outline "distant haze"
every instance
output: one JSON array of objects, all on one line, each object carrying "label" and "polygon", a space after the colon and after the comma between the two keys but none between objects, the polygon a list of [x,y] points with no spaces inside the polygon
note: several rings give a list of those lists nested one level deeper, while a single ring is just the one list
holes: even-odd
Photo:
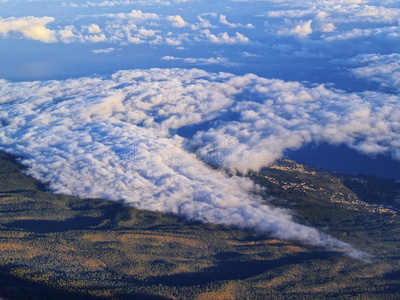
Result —
[{"label": "distant haze", "polygon": [[322,144],[318,145],[314,144],[309,144],[297,150],[287,151],[284,156],[294,160],[309,163],[334,171],[350,174],[370,175],[388,179],[393,178],[400,178],[400,162],[392,159],[387,155],[378,154],[371,156],[360,153],[344,145],[336,145]]}]

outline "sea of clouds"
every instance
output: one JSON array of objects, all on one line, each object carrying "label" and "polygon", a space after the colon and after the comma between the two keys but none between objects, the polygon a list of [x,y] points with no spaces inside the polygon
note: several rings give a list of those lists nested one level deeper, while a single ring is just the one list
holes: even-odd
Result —
[{"label": "sea of clouds", "polygon": [[[0,150],[22,157],[21,163],[28,167],[27,173],[47,184],[56,193],[123,201],[137,208],[172,213],[189,219],[228,225],[248,229],[282,239],[301,241],[342,251],[358,258],[362,254],[348,245],[310,227],[296,223],[290,211],[272,206],[256,194],[261,189],[251,181],[235,174],[259,169],[281,157],[286,149],[296,149],[309,142],[327,142],[333,144],[345,144],[366,154],[389,153],[396,159],[400,159],[400,125],[399,96],[379,92],[347,93],[319,85],[306,87],[301,83],[262,78],[252,74],[238,76],[226,73],[210,73],[196,69],[151,69],[122,71],[103,77],[89,77],[59,81],[11,82],[0,79]],[[182,128],[192,128],[193,134],[187,137],[178,134]]]}]

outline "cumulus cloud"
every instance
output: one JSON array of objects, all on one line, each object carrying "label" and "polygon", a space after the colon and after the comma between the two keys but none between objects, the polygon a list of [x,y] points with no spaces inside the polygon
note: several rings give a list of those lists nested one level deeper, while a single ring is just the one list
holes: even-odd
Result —
[{"label": "cumulus cloud", "polygon": [[176,15],[174,16],[168,16],[167,20],[172,22],[172,26],[174,27],[181,28],[189,25],[188,24],[188,23],[184,21],[184,20],[180,15]]},{"label": "cumulus cloud", "polygon": [[352,2],[340,3],[333,1],[303,1],[289,7],[285,10],[276,10],[268,12],[266,16],[270,18],[302,19],[303,18],[312,18],[316,21],[328,20],[340,23],[354,23],[358,24],[379,23],[397,23],[400,12],[399,8],[385,7],[383,3],[376,2],[376,5],[369,5],[374,3],[368,3],[354,5]]},{"label": "cumulus cloud", "polygon": [[[159,31],[152,29],[147,29],[140,24],[151,22],[160,18],[157,14],[151,13],[144,13],[139,10],[133,10],[128,13],[110,14],[102,15],[101,17],[114,20],[102,30],[99,25],[92,23],[78,27],[74,25],[69,25],[53,30],[46,28],[47,24],[54,21],[54,18],[45,17],[41,18],[30,17],[18,18],[0,19],[0,34],[6,37],[12,32],[20,33],[23,37],[36,40],[47,43],[59,41],[65,43],[72,43],[76,42],[83,43],[93,43],[106,42],[126,44],[128,43],[139,44],[143,43],[156,44],[161,44],[163,41],[162,37],[158,35]],[[176,40],[182,36],[177,35]]]},{"label": "cumulus cloud", "polygon": [[305,37],[311,34],[313,31],[311,27],[312,20],[309,20],[309,21],[302,23],[298,25],[293,29],[289,31],[290,34],[297,35],[300,37]]},{"label": "cumulus cloud", "polygon": [[105,15],[110,18],[127,19],[132,22],[138,24],[140,24],[146,21],[151,20],[156,20],[160,19],[159,15],[155,13],[147,13],[143,12],[140,10],[132,10],[132,11],[128,13],[109,14]]},{"label": "cumulus cloud", "polygon": [[192,25],[192,29],[194,30],[198,30],[200,28],[216,28],[217,26],[211,24],[211,21],[205,17],[208,17],[216,19],[218,16],[218,14],[214,12],[210,12],[212,13],[207,13],[199,14],[197,17],[197,18],[199,22],[196,24]]},{"label": "cumulus cloud", "polygon": [[[60,81],[12,83],[0,80],[1,107],[0,116],[0,149],[22,157],[22,163],[27,166],[29,174],[48,184],[54,192],[74,195],[124,201],[138,208],[174,213],[191,219],[247,228],[279,238],[306,242],[346,252],[356,257],[361,254],[350,246],[309,227],[296,223],[289,211],[270,206],[261,200],[256,193],[260,188],[247,179],[233,175],[229,176],[222,170],[236,171],[256,170],[281,156],[285,149],[293,149],[312,141],[324,141],[335,144],[344,143],[366,153],[390,152],[399,159],[400,114],[395,108],[400,103],[397,96],[378,93],[349,94],[331,91],[322,86],[308,88],[299,83],[264,79],[254,75],[236,76],[226,73],[214,74],[199,70],[164,69],[121,71],[107,78],[83,78]],[[205,127],[191,138],[186,139],[176,134],[176,128],[207,122],[215,122],[211,128]],[[226,114],[237,114],[236,120],[226,121]],[[214,171],[209,165],[219,167],[221,171]]]},{"label": "cumulus cloud", "polygon": [[34,40],[40,41],[46,43],[56,42],[57,41],[55,32],[47,28],[46,25],[54,21],[54,18],[48,17],[37,18],[35,17],[30,17],[16,18],[12,17],[7,19],[0,19],[0,34],[6,37],[10,34],[13,33],[21,34],[23,37]]},{"label": "cumulus cloud", "polygon": [[219,44],[244,44],[250,42],[249,38],[238,32],[236,32],[235,36],[229,36],[227,32],[221,33],[217,35],[212,34],[209,29],[207,29],[202,31],[203,36],[209,41],[212,43]]},{"label": "cumulus cloud", "polygon": [[300,52],[306,49],[311,54],[318,52],[314,55],[320,56],[330,52],[342,53],[341,49],[350,48],[354,54],[366,53],[370,47],[372,53],[389,49],[393,52],[399,50],[395,46],[399,37],[400,8],[394,7],[389,3],[381,1],[339,0],[318,0],[316,1],[290,1],[290,5],[283,5],[275,1],[268,1],[273,8],[267,12],[260,15],[266,19],[265,24],[266,32],[274,36],[287,36],[303,37],[300,41],[291,41],[291,45],[301,41]]},{"label": "cumulus cloud", "polygon": [[[0,32],[4,37],[8,37],[10,33],[20,33],[22,37],[38,40],[43,42],[82,43],[95,43],[104,42],[123,45],[138,44],[180,46],[184,43],[192,42],[203,43],[207,41],[217,44],[224,44],[229,45],[240,44],[244,44],[250,41],[244,34],[237,32],[233,35],[230,35],[226,32],[221,32],[211,33],[208,29],[199,31],[199,29],[210,28],[218,28],[210,24],[210,19],[217,19],[218,14],[214,13],[204,13],[197,16],[199,22],[192,24],[187,23],[182,16],[178,15],[163,16],[152,12],[144,12],[141,10],[131,10],[130,12],[110,13],[79,16],[69,24],[62,26],[57,26],[53,29],[49,29],[45,26],[55,19],[47,17],[41,18],[30,17],[18,18],[0,19]],[[221,22],[232,28],[240,27],[247,28],[254,28],[250,23],[246,25],[230,23],[226,21],[226,16],[221,15]]]},{"label": "cumulus cloud", "polygon": [[320,30],[323,32],[333,32],[336,28],[334,24],[332,23],[322,23],[320,26]]},{"label": "cumulus cloud", "polygon": [[[333,144],[345,144],[366,154],[373,155],[379,153],[391,153],[394,159],[400,159],[399,143],[400,135],[399,119],[400,115],[396,108],[399,104],[399,98],[393,95],[368,92],[357,94],[349,94],[337,93],[320,86],[313,88],[306,88],[297,82],[287,83],[282,81],[261,79],[252,75],[231,79],[231,85],[242,90],[244,99],[258,99],[258,101],[250,100],[239,101],[231,110],[241,115],[238,121],[223,123],[206,131],[197,133],[189,143],[190,147],[201,157],[208,160],[216,167],[227,169],[232,172],[239,171],[245,173],[249,170],[259,170],[266,162],[262,155],[266,149],[269,154],[268,158],[269,162],[281,157],[286,149],[297,149],[306,143],[315,142],[325,142]],[[234,147],[227,146],[226,141],[233,138],[238,142]],[[252,163],[242,163],[248,161]]]},{"label": "cumulus cloud", "polygon": [[92,24],[88,26],[84,26],[84,28],[86,28],[88,32],[88,33],[93,34],[97,34],[101,33],[101,29],[100,28],[97,24]]},{"label": "cumulus cloud", "polygon": [[277,35],[292,35],[297,36],[301,38],[304,38],[313,33],[313,30],[311,26],[312,22],[312,20],[307,20],[309,21],[302,21],[293,28],[291,29],[283,27],[277,33]]},{"label": "cumulus cloud", "polygon": [[[400,8],[395,7],[390,1],[380,1],[374,0],[364,1],[356,0],[256,1],[244,11],[240,10],[247,4],[233,3],[228,0],[224,0],[225,6],[231,6],[232,10],[218,11],[222,6],[207,5],[193,20],[194,16],[188,9],[188,5],[185,1],[141,0],[109,0],[107,1],[94,1],[66,2],[66,7],[102,7],[85,10],[86,15],[80,15],[76,18],[64,18],[50,24],[39,24],[34,30],[17,28],[13,31],[3,29],[0,35],[7,36],[19,35],[21,37],[47,42],[59,41],[66,43],[94,43],[101,42],[110,43],[109,47],[126,46],[133,44],[146,44],[149,48],[163,45],[190,48],[200,44],[231,45],[263,45],[270,49],[275,48],[277,44],[288,47],[292,47],[294,51],[284,51],[284,56],[290,55],[310,59],[341,55],[349,57],[368,52],[373,53],[385,53],[396,52],[400,49],[398,41],[400,34]],[[171,6],[171,11],[176,11],[174,15],[163,14],[156,7],[161,4]],[[257,30],[247,30],[259,25],[262,17],[265,24],[264,33]],[[144,29],[156,34],[151,36],[138,33]],[[240,11],[240,14],[233,14],[232,11]],[[254,52],[254,49],[247,49],[247,52]],[[349,48],[353,51],[342,51]],[[94,24],[99,28],[91,28]],[[68,15],[74,16],[74,12]]]},{"label": "cumulus cloud", "polygon": [[231,23],[227,21],[226,15],[221,14],[219,18],[219,22],[231,28],[236,28],[240,27],[245,28],[256,28],[250,23],[244,25],[240,23]]},{"label": "cumulus cloud", "polygon": [[387,88],[390,90],[400,91],[400,54],[396,53],[387,55],[375,54],[368,54],[360,55],[356,57],[349,60],[352,64],[362,65],[351,69],[352,73],[359,78],[362,78],[370,81],[374,81],[380,83],[382,87]]}]

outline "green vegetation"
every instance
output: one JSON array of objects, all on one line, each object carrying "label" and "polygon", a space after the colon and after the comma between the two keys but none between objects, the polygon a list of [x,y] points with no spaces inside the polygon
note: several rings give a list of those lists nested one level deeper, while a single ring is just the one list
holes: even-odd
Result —
[{"label": "green vegetation", "polygon": [[[130,299],[270,299],[281,298],[322,299],[332,296],[344,298],[400,299],[399,218],[393,210],[376,210],[345,184],[345,178],[319,169],[304,172],[305,165],[301,172],[291,161],[283,161],[287,168],[268,168],[249,176],[262,185],[269,187],[266,196],[279,196],[270,201],[283,206],[295,208],[300,213],[299,221],[315,226],[374,255],[373,263],[367,263],[305,244],[277,240],[218,225],[189,222],[174,216],[126,207],[121,203],[51,194],[39,183],[22,173],[22,168],[16,164],[13,157],[0,152],[0,296],[13,299],[58,299],[101,298]],[[286,189],[284,182],[290,184]]]},{"label": "green vegetation", "polygon": [[[276,205],[293,209],[299,213],[298,221],[313,226],[355,246],[359,249],[382,259],[398,257],[398,248],[400,244],[400,220],[395,207],[399,205],[395,203],[397,187],[393,180],[385,180],[372,177],[356,177],[328,171],[314,166],[287,160],[282,160],[277,163],[250,175],[254,181],[267,188],[266,196],[272,195],[277,198],[269,200]],[[381,206],[376,204],[384,203],[391,206]]]}]

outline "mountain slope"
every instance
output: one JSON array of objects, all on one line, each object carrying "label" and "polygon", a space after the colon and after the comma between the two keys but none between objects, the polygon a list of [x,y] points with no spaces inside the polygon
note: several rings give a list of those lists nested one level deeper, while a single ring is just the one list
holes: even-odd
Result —
[{"label": "mountain slope", "polygon": [[400,296],[399,226],[399,219],[395,211],[370,205],[355,192],[357,188],[345,186],[346,176],[285,160],[248,176],[268,189],[263,193],[277,205],[296,209],[300,222],[311,224],[375,256],[370,263],[353,259],[336,252],[331,252],[305,244],[277,240],[247,232],[218,225],[189,222],[174,216],[139,210],[125,206],[121,203],[51,194],[39,183],[22,173],[22,169],[11,156],[0,153],[0,296],[11,298],[36,298],[43,299],[81,297],[135,299],[154,297],[172,299],[253,299],[289,297],[301,297],[305,299],[325,298],[329,296],[376,298],[396,299]]}]

